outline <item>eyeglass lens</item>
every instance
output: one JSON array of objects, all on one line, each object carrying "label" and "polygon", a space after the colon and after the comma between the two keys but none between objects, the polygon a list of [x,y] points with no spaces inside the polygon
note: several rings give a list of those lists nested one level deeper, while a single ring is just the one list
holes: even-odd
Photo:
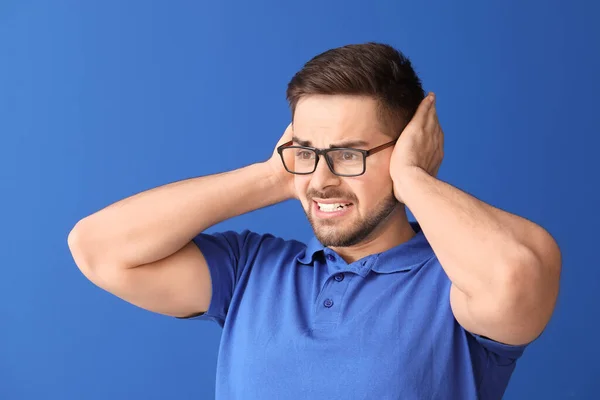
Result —
[{"label": "eyeglass lens", "polygon": [[[364,166],[364,156],[362,152],[348,149],[332,150],[325,154],[333,168],[334,173],[344,175],[362,174]],[[316,167],[317,155],[315,151],[307,148],[290,147],[282,149],[282,158],[285,166],[290,172],[297,173],[310,173],[314,171]]]}]

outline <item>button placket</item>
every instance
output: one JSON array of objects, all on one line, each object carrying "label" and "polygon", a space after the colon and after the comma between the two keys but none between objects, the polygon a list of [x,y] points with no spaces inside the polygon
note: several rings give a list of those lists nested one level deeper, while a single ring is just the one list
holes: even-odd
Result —
[{"label": "button placket", "polygon": [[344,305],[344,297],[352,280],[350,274],[352,273],[348,270],[336,272],[328,277],[327,281],[317,299],[315,306],[315,316],[314,323],[322,328],[326,325],[331,324],[334,326],[338,323],[340,318],[343,313]]}]

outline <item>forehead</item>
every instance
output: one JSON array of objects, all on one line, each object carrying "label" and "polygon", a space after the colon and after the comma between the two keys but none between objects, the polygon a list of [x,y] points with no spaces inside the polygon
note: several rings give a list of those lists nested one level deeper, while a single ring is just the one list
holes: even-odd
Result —
[{"label": "forehead", "polygon": [[312,95],[301,99],[296,106],[294,117],[294,136],[302,141],[309,142],[311,146],[325,148],[339,143],[348,142],[364,141],[368,145],[378,142],[385,137],[382,132],[377,110],[377,103],[373,98],[358,96],[326,95]]}]

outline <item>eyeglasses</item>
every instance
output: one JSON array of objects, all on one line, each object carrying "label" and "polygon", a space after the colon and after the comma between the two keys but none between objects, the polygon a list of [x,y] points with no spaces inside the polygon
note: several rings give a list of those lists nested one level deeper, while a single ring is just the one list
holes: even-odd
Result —
[{"label": "eyeglasses", "polygon": [[293,174],[305,175],[313,173],[316,169],[320,156],[324,156],[327,164],[332,173],[338,176],[347,177],[359,176],[365,173],[366,167],[366,157],[370,156],[395,144],[397,140],[392,141],[368,150],[364,150],[351,148],[338,148],[320,149],[304,146],[294,146],[292,141],[280,145],[277,149],[286,170]]}]

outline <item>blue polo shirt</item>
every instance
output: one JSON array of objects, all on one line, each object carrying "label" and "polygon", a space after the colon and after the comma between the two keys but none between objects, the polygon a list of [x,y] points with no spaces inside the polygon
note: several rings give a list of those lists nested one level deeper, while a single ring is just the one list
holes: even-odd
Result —
[{"label": "blue polo shirt", "polygon": [[500,399],[525,346],[508,346],[465,331],[454,318],[449,302],[450,282],[417,223],[412,223],[418,234],[407,242],[381,253],[371,255],[349,264],[314,238],[308,244],[250,231],[201,234],[194,239],[207,260],[213,284],[212,299],[207,313],[190,319],[214,321],[223,328],[217,365],[216,398],[232,400],[301,399],[375,399],[379,400],[392,399]]}]

